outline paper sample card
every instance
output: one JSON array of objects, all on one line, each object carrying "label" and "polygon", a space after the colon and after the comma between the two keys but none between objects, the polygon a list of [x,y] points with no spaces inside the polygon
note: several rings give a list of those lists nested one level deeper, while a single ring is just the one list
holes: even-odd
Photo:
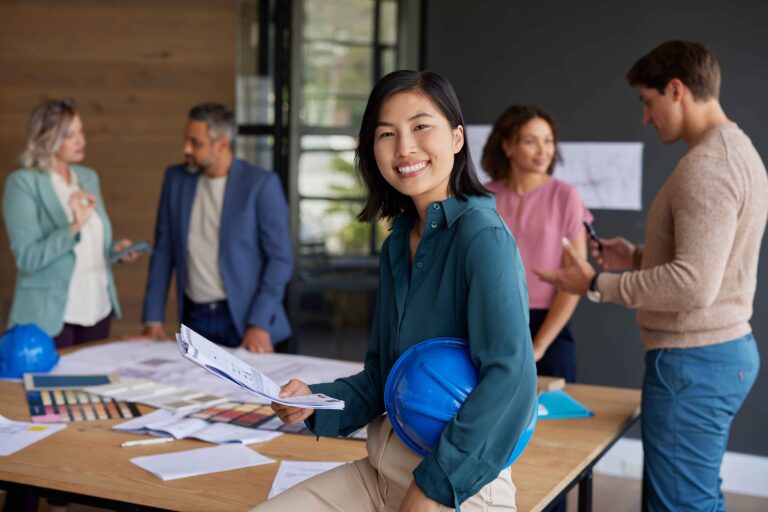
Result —
[{"label": "paper sample card", "polygon": [[344,464],[346,462],[326,462],[304,461],[282,461],[276,475],[268,497],[270,499],[290,488],[310,478]]},{"label": "paper sample card", "polygon": [[32,423],[12,421],[0,415],[0,456],[5,456],[10,455],[65,428],[66,424],[59,424],[37,425]]}]

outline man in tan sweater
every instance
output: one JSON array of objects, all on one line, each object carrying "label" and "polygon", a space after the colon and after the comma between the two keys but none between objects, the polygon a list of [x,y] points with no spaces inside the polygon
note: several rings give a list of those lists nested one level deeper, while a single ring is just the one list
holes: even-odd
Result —
[{"label": "man in tan sweater", "polygon": [[657,195],[649,211],[645,246],[636,246],[621,237],[601,240],[602,250],[592,241],[592,255],[604,272],[597,272],[564,241],[574,263],[556,272],[536,272],[543,279],[570,293],[586,293],[592,301],[617,303],[636,309],[646,353],[642,408],[644,460],[643,510],[726,510],[720,489],[719,473],[731,422],[757,377],[759,356],[749,323],[756,286],[759,252],[768,217],[768,177],[762,161],[747,135],[728,119],[719,103],[720,72],[716,57],[703,45],[685,41],[666,42],[636,62],[627,75],[628,82],[638,90],[643,106],[643,123],[653,124],[662,143],[683,141],[689,148]]}]

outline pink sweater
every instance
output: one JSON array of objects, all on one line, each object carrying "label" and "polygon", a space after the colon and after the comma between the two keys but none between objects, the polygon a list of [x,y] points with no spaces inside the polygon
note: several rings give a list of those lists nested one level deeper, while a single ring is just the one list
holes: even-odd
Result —
[{"label": "pink sweater", "polygon": [[526,272],[529,297],[529,305],[531,309],[545,309],[549,308],[557,291],[555,287],[542,281],[532,272],[533,268],[545,270],[555,270],[562,267],[563,259],[562,236],[571,240],[584,231],[582,220],[592,221],[592,214],[585,208],[578,192],[573,186],[551,177],[543,186],[522,195],[510,190],[502,181],[494,181],[484,185],[496,196],[497,210],[512,232],[518,245]]},{"label": "pink sweater", "polygon": [[752,305],[756,289],[759,252],[768,217],[768,178],[762,160],[748,137],[733,123],[708,129],[680,161],[657,195],[648,214],[646,239],[640,270],[613,274],[600,274],[597,287],[605,300],[636,309],[645,349],[694,347],[727,342],[751,332]]}]

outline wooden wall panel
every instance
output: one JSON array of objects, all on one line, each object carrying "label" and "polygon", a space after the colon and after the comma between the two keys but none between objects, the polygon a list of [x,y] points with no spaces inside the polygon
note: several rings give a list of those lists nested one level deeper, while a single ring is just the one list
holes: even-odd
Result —
[{"label": "wooden wall panel", "polygon": [[[88,139],[84,164],[93,168],[100,174],[102,190],[116,237],[127,237],[136,240],[153,238],[154,220],[163,172],[167,165],[181,161],[182,132],[188,108],[199,102],[213,100],[234,106],[236,33],[236,2],[228,0],[67,0],[3,0],[0,4],[0,181],[20,165],[16,161],[25,141],[27,119],[33,106],[44,97],[73,97],[78,102]],[[114,268],[125,319],[114,324],[114,335],[138,331],[148,258],[139,262]],[[4,327],[13,293],[15,268],[3,225],[0,237],[0,318]],[[175,322],[175,304],[170,300],[166,319]]]}]

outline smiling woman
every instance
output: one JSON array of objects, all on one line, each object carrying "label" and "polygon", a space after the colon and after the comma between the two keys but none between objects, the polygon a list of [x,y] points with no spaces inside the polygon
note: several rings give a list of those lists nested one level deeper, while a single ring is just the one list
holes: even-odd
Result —
[{"label": "smiling woman", "polygon": [[[368,424],[368,458],[337,468],[298,485],[257,508],[261,511],[304,510],[363,510],[438,511],[444,506],[469,511],[487,510],[491,495],[495,508],[510,510],[515,508],[515,488],[506,464],[519,438],[536,413],[536,383],[528,321],[528,308],[524,271],[515,242],[495,210],[493,201],[478,181],[464,139],[463,117],[452,86],[441,76],[431,72],[397,71],[382,78],[371,92],[361,125],[355,165],[369,192],[361,220],[392,219],[393,228],[381,251],[377,305],[363,372],[331,383],[308,386],[296,379],[282,387],[282,396],[321,393],[346,400],[345,411],[318,411],[272,404],[282,421],[291,424],[303,421],[316,435],[342,437]],[[401,354],[423,341],[443,336],[468,339],[470,356],[479,380],[455,417],[447,423],[435,448],[424,456],[411,450],[396,436],[384,411],[384,390],[388,375]],[[509,400],[498,400],[499,389],[508,390]],[[387,482],[387,492],[382,493],[378,482]]]}]

